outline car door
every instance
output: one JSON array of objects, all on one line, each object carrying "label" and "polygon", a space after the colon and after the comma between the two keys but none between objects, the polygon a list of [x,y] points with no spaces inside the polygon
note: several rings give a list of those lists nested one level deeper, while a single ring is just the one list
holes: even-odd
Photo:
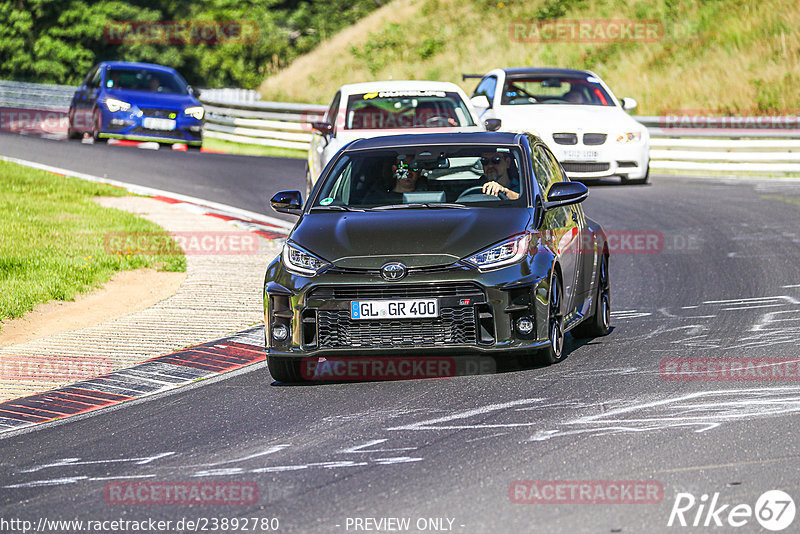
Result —
[{"label": "car door", "polygon": [[72,116],[71,120],[74,130],[81,132],[86,132],[91,130],[92,108],[89,103],[89,96],[92,91],[92,85],[99,71],[100,65],[95,65],[89,72],[85,78],[81,86],[77,89],[72,101]]},{"label": "car door", "polygon": [[[578,293],[579,272],[581,268],[581,239],[584,222],[579,206],[574,205],[552,209],[545,214],[545,224],[551,233],[551,243],[559,258],[562,274],[564,313],[566,322],[572,319],[581,302]],[[563,181],[567,179],[555,157],[544,145],[538,144],[535,149],[536,164],[543,167],[548,177],[547,189],[555,182]]]}]

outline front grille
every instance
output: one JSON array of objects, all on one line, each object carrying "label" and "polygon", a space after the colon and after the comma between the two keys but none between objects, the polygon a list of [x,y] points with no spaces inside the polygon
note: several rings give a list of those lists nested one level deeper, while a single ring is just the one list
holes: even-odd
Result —
[{"label": "front grille", "polygon": [[475,312],[475,308],[471,306],[454,308],[441,308],[440,317],[433,319],[380,320],[351,320],[349,310],[318,310],[318,343],[320,348],[345,348],[410,347],[424,345],[453,345],[476,344],[478,340]]},{"label": "front grille", "polygon": [[309,294],[308,299],[323,300],[378,299],[401,298],[430,298],[453,297],[465,298],[483,296],[483,290],[473,283],[433,284],[407,284],[368,286],[324,286],[313,289]]},{"label": "front grille", "polygon": [[140,108],[144,116],[153,117],[165,118],[169,118],[169,114],[175,114],[176,118],[178,112],[174,110],[170,110],[153,108]]},{"label": "front grille", "polygon": [[638,163],[634,161],[618,161],[617,163],[619,168],[633,168],[638,167]]},{"label": "front grille", "polygon": [[130,132],[131,135],[140,134],[153,135],[165,138],[185,139],[183,133],[179,130],[163,130],[149,129],[142,127],[137,127]]},{"label": "front grille", "polygon": [[600,172],[607,171],[610,167],[609,163],[580,162],[562,162],[562,166],[566,172]]},{"label": "front grille", "polygon": [[605,143],[607,138],[607,134],[601,133],[586,133],[583,137],[583,145],[601,145]]},{"label": "front grille", "polygon": [[555,142],[562,145],[577,145],[577,135],[574,133],[554,133],[553,136]]}]

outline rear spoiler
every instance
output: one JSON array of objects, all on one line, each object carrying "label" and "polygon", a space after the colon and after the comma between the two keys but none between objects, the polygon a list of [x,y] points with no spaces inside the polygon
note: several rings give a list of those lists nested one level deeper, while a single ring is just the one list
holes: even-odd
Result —
[{"label": "rear spoiler", "polygon": [[466,74],[462,73],[462,81],[464,81],[471,78],[482,78],[485,76],[481,74]]}]

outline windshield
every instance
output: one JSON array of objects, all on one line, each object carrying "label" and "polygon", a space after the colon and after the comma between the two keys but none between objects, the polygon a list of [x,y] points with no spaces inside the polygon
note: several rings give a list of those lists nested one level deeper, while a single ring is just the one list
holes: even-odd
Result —
[{"label": "windshield", "polygon": [[594,76],[577,77],[537,76],[509,78],[506,80],[501,99],[502,105],[549,104],[562,104],[604,106],[615,106],[613,99]]},{"label": "windshield", "polygon": [[448,207],[461,208],[468,206],[505,207],[512,205],[524,205],[525,183],[520,174],[522,160],[518,148],[491,145],[475,147],[432,146],[355,152],[344,155],[336,164],[324,181],[311,209],[330,210],[355,209],[405,209]]},{"label": "windshield", "polygon": [[173,74],[167,72],[144,69],[109,69],[107,72],[105,85],[107,89],[119,89],[168,94],[188,94],[188,87],[186,83],[178,77]]},{"label": "windshield", "polygon": [[462,98],[457,92],[411,90],[407,91],[386,91],[351,95],[348,100],[345,129],[387,129],[410,128],[459,127],[474,126],[475,124]]}]

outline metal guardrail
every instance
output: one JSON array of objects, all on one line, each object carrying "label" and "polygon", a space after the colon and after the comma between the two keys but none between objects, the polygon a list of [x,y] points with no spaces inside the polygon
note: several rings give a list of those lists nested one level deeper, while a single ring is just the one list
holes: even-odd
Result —
[{"label": "metal guardrail", "polygon": [[[788,174],[800,174],[800,117],[743,117],[709,118],[706,124],[723,123],[731,127],[684,127],[673,117],[635,116],[634,118],[647,127],[651,137],[651,168],[658,170],[745,172]],[[312,134],[310,123],[321,119],[327,107],[321,105],[260,101],[255,91],[238,89],[205,89],[199,98],[206,108],[206,122],[204,136],[245,144],[308,150]],[[0,107],[66,112],[75,87],[14,82],[0,80]]]}]

